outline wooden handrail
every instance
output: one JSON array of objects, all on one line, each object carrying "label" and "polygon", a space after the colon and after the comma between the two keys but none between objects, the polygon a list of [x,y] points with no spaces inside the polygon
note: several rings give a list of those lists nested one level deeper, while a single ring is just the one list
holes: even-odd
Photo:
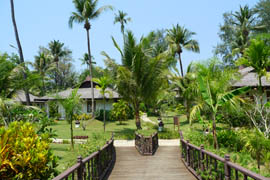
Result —
[{"label": "wooden handrail", "polygon": [[226,154],[224,158],[223,158],[211,152],[205,150],[203,145],[199,147],[189,143],[189,140],[184,140],[182,131],[179,131],[182,153],[181,151],[182,156],[182,160],[188,169],[196,178],[201,180],[206,178],[204,178],[205,172],[209,176],[213,176],[209,179],[228,180],[237,179],[246,179],[251,178],[257,180],[270,180],[270,179],[255,173],[230,161],[230,156]]},{"label": "wooden handrail", "polygon": [[138,151],[141,155],[153,155],[156,151],[158,147],[158,133],[156,132],[152,134],[149,136],[144,136],[136,132],[135,133],[135,146]]},{"label": "wooden handrail", "polygon": [[112,138],[99,150],[93,153],[87,157],[83,159],[82,159],[80,155],[77,160],[77,163],[56,177],[52,180],[60,180],[67,179],[71,178],[72,180],[75,179],[79,180],[90,179],[101,180],[105,178],[112,169],[115,162],[116,156],[113,136],[112,134]]}]

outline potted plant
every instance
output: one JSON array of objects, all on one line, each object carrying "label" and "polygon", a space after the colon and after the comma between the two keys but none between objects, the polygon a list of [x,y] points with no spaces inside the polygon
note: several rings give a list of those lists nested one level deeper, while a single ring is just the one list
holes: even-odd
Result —
[{"label": "potted plant", "polygon": [[81,121],[77,120],[75,122],[75,128],[79,128],[80,126],[80,122]]}]

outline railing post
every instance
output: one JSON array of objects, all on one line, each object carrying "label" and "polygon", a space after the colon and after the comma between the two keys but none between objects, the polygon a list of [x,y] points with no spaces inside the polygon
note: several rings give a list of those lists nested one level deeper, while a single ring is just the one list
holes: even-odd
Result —
[{"label": "railing post", "polygon": [[200,163],[201,171],[204,171],[204,155],[203,151],[204,149],[204,145],[201,145],[200,148]]},{"label": "railing post", "polygon": [[80,156],[78,156],[77,161],[77,163],[81,164],[80,165],[77,171],[77,179],[79,180],[83,180],[83,168],[82,157]]},{"label": "railing post", "polygon": [[186,148],[187,154],[186,152],[187,156],[187,163],[189,167],[190,165],[190,153],[189,140],[187,140],[187,144]]},{"label": "railing post", "polygon": [[228,155],[225,155],[224,169],[225,171],[225,180],[231,180],[231,172],[230,165],[229,167],[227,162],[231,161],[230,160],[230,155],[226,154]]}]

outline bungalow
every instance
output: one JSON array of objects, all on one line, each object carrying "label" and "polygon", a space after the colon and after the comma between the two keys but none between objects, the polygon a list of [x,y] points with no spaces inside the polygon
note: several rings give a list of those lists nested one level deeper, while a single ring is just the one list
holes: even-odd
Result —
[{"label": "bungalow", "polygon": [[[17,102],[21,103],[25,105],[27,104],[26,99],[25,92],[23,90],[19,90],[19,92],[18,90],[12,98],[15,102]],[[44,103],[43,101],[39,101],[38,98],[40,98],[30,93],[29,94],[30,100],[30,104],[42,108],[44,107]]]},{"label": "bungalow", "polygon": [[[248,96],[253,97],[254,93],[256,92],[259,85],[259,82],[257,74],[254,70],[254,68],[250,67],[247,67],[243,68],[238,71],[241,75],[241,79],[236,82],[232,85],[235,89],[236,88],[247,86],[251,87],[252,89],[253,90],[248,93]],[[264,96],[264,100],[265,99],[269,100],[270,96],[270,79],[268,80],[264,75],[262,78],[262,85],[265,92]]]},{"label": "bungalow", "polygon": [[[83,100],[82,112],[88,114],[92,112],[91,86],[91,78],[87,77],[85,81],[80,85],[77,92]],[[54,94],[50,96],[46,96],[39,98],[35,98],[34,101],[43,102],[44,102],[46,111],[49,116],[49,102],[52,101],[56,101],[58,96],[62,97],[60,98],[65,98],[69,96],[71,93],[73,89],[68,89],[55,94]],[[101,109],[103,109],[103,97],[99,90],[95,87],[99,84],[93,81],[94,91],[94,110],[97,111]],[[106,103],[105,106],[106,110],[110,110],[112,108],[112,104],[118,100],[120,98],[118,93],[112,90],[113,89],[107,89],[112,93],[106,93],[105,96]],[[58,112],[63,120],[65,117],[65,111],[63,107],[62,107],[60,103],[58,103]]]}]

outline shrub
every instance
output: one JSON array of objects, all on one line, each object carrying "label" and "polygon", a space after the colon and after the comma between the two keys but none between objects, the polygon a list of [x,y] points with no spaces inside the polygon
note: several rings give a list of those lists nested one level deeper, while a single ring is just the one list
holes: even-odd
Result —
[{"label": "shrub", "polygon": [[118,102],[113,104],[113,108],[111,112],[111,116],[113,120],[118,121],[121,125],[122,121],[126,121],[128,119],[132,116],[133,119],[134,115],[133,116],[130,114],[134,114],[133,113],[127,102],[126,102],[122,100],[121,100]]},{"label": "shrub", "polygon": [[[104,117],[103,116],[104,111],[105,110],[101,109],[95,112],[95,119],[102,121],[103,121]],[[111,111],[110,110],[106,110],[105,113],[106,113],[105,116],[105,121],[112,121],[111,116]]]},{"label": "shrub", "polygon": [[43,134],[40,138],[35,132],[33,126],[29,123],[18,122],[14,122],[10,124],[9,129],[1,128],[0,131],[0,142],[1,146],[0,157],[1,162],[0,165],[0,177],[4,179],[16,179],[20,180],[31,179],[49,179],[52,175],[56,175],[55,167],[57,166],[56,161],[56,157],[52,153],[49,147],[49,138],[44,136],[47,134]]},{"label": "shrub", "polygon": [[105,145],[106,141],[108,141],[110,139],[111,135],[108,133],[93,133],[92,136],[93,137],[89,139],[91,140],[86,140],[88,141],[84,144],[81,144],[79,147],[79,154],[80,154],[84,157],[88,156],[92,153],[99,150],[101,148]]},{"label": "shrub", "polygon": [[217,137],[219,145],[226,148],[229,148],[230,151],[239,151],[243,149],[244,144],[240,137],[235,131],[231,130],[222,130],[217,132]]}]

